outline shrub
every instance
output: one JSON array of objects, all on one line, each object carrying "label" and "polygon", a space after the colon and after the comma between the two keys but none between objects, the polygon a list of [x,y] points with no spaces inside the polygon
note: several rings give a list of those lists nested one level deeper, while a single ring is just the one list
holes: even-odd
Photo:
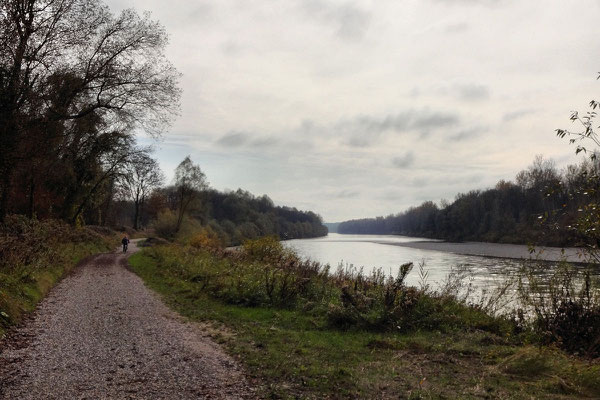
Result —
[{"label": "shrub", "polygon": [[220,238],[216,232],[209,227],[207,227],[202,229],[198,232],[193,235],[189,240],[189,244],[193,247],[201,249],[205,249],[212,252],[222,250],[222,243]]},{"label": "shrub", "polygon": [[177,215],[169,209],[164,209],[158,213],[156,220],[153,223],[153,227],[156,234],[160,237],[167,239],[173,239],[177,232]]},{"label": "shrub", "polygon": [[79,243],[105,241],[107,239],[94,229],[84,228],[76,228],[56,220],[48,220],[40,221],[17,215],[8,215],[5,220],[4,224],[0,225],[0,270],[14,268],[26,265],[31,267],[40,264],[41,260],[47,260],[56,256],[57,246],[63,243]]},{"label": "shrub", "polygon": [[[519,283],[519,292],[522,309],[519,314],[532,317],[531,328],[537,339],[544,344],[556,344],[568,352],[594,357],[600,357],[600,284],[589,269],[583,269],[562,263],[556,271],[549,276],[545,273],[541,273],[535,265],[529,267],[523,274]],[[526,318],[522,316],[523,323],[527,324]]]},{"label": "shrub", "polygon": [[361,270],[341,266],[331,275],[327,266],[301,259],[291,251],[286,249],[274,236],[245,241],[242,251],[222,253],[214,253],[201,244],[207,239],[204,233],[190,240],[190,245],[185,247],[178,245],[157,247],[150,250],[159,260],[161,267],[196,285],[199,291],[231,304],[299,309],[325,321],[332,327],[343,329],[367,329],[377,331],[392,331],[481,329],[503,335],[512,329],[511,321],[487,315],[484,310],[468,304],[447,290],[442,293],[432,292],[424,281],[419,289],[405,286],[405,280],[413,266],[412,262],[402,265],[396,278],[387,277],[381,270],[375,270],[369,275],[364,275]]},{"label": "shrub", "polygon": [[530,347],[526,347],[503,362],[502,367],[503,370],[511,374],[523,377],[533,378],[552,371],[555,358],[549,351],[541,351],[538,349]]},{"label": "shrub", "polygon": [[256,239],[249,239],[245,241],[242,248],[245,253],[254,260],[266,262],[278,262],[285,258],[292,257],[292,252],[284,248],[279,239],[275,236],[266,236]]}]

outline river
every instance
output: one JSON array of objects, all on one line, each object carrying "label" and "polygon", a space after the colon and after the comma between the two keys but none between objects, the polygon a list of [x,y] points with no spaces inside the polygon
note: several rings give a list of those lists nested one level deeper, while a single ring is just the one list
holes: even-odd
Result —
[{"label": "river", "polygon": [[[408,285],[418,286],[423,280],[418,267],[420,263],[424,263],[424,270],[427,274],[427,284],[434,288],[443,284],[452,270],[460,269],[467,271],[473,286],[480,289],[497,287],[509,277],[513,276],[523,266],[523,261],[515,258],[529,258],[529,250],[527,246],[478,243],[455,244],[433,241],[429,239],[399,236],[359,235],[346,235],[331,233],[325,237],[310,239],[291,240],[284,242],[285,246],[294,249],[301,257],[331,265],[333,271],[339,265],[357,269],[362,268],[364,273],[369,274],[374,268],[381,268],[387,275],[396,275],[401,264],[412,261],[415,266],[406,279]],[[562,258],[561,249],[550,249],[543,250],[543,258],[550,260]],[[566,256],[571,261],[579,261],[576,249],[567,249]],[[491,255],[496,257],[460,254],[451,251]],[[548,272],[555,267],[556,263],[547,262]]]}]

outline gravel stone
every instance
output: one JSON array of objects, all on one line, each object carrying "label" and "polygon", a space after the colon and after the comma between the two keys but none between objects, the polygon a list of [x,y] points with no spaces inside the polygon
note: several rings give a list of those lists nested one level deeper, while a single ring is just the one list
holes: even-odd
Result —
[{"label": "gravel stone", "polygon": [[136,241],[131,241],[128,255],[119,251],[99,255],[86,262],[58,284],[40,305],[32,317],[0,343],[0,399],[248,399],[256,397],[254,390],[249,386],[238,363],[226,354],[198,324],[189,323],[165,306],[154,292],[145,287],[141,279],[126,268],[128,256],[137,250]]}]

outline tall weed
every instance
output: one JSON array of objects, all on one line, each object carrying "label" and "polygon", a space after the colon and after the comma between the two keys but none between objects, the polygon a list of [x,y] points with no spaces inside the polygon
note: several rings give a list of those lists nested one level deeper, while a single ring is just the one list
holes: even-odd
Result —
[{"label": "tall weed", "polygon": [[594,276],[589,268],[579,268],[563,262],[552,274],[548,274],[546,270],[541,270],[542,265],[532,264],[525,267],[519,279],[518,293],[519,293],[521,309],[518,311],[523,321],[530,317],[529,323],[537,340],[544,344],[556,344],[568,352],[593,357],[600,357],[600,281]]},{"label": "tall weed", "polygon": [[285,248],[275,237],[266,237],[245,242],[240,251],[217,253],[193,246],[178,247],[167,246],[150,249],[163,267],[172,269],[184,279],[197,284],[204,293],[228,303],[249,306],[266,306],[299,309],[313,313],[333,327],[344,329],[357,329],[406,331],[424,329],[431,330],[484,329],[503,335],[511,327],[502,318],[490,316],[484,310],[465,303],[448,286],[445,291],[433,292],[427,282],[428,275],[423,263],[418,266],[422,284],[418,288],[408,287],[404,281],[413,268],[413,263],[402,264],[396,277],[389,277],[379,268],[367,274],[351,265],[339,264],[337,270],[331,272],[329,266],[301,259],[293,252]]}]

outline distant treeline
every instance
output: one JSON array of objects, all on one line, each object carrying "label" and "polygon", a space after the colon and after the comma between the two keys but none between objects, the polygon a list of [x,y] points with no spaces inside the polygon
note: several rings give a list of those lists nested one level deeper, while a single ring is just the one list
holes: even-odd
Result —
[{"label": "distant treeline", "polygon": [[[213,232],[227,245],[236,245],[241,243],[246,239],[252,239],[267,235],[275,235],[282,239],[308,238],[327,235],[327,229],[323,224],[320,216],[310,211],[300,211],[295,208],[280,206],[275,206],[273,202],[267,195],[256,196],[239,188],[237,191],[223,192],[212,189],[207,189],[199,193],[198,197],[187,218],[188,227],[184,225],[181,230],[197,230],[201,226],[209,229]],[[178,206],[176,186],[172,186],[155,190],[148,199],[143,215],[144,221],[155,220],[158,229],[168,224],[169,215],[173,219]],[[168,232],[158,232],[165,236],[169,236]]]},{"label": "distant treeline", "polygon": [[561,172],[556,169],[553,162],[538,156],[529,168],[518,173],[514,182],[501,181],[492,189],[471,191],[457,196],[453,202],[439,206],[430,200],[400,213],[383,217],[361,219],[342,222],[338,228],[338,233],[351,234],[396,234],[459,241],[471,240],[480,241],[514,243],[527,243],[562,246],[583,244],[584,238],[571,227],[583,208],[596,201],[597,191],[589,187],[590,176],[598,174],[598,164],[587,160],[579,165],[571,165]]},{"label": "distant treeline", "polygon": [[295,208],[283,206],[275,206],[272,200],[266,195],[255,197],[249,192],[238,189],[237,191],[226,193],[213,190],[205,192],[206,207],[202,216],[202,220],[208,220],[209,224],[216,222],[221,229],[227,233],[230,238],[242,237],[251,239],[266,235],[276,235],[283,239],[307,238],[327,235],[328,231],[323,224],[320,216],[311,211],[300,211]]}]

